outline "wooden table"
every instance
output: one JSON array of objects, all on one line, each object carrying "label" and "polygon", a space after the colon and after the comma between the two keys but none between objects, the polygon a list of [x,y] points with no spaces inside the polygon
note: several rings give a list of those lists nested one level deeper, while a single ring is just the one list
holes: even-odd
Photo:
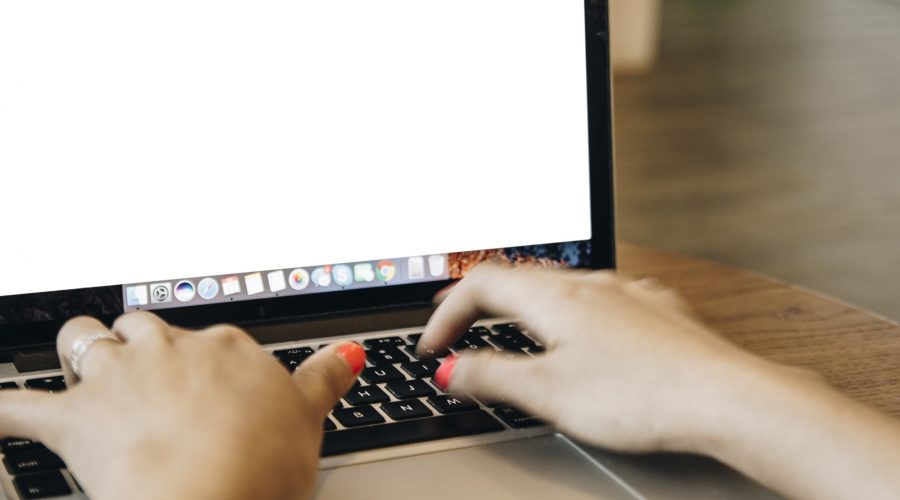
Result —
[{"label": "wooden table", "polygon": [[679,291],[707,324],[737,344],[764,357],[783,363],[812,368],[824,374],[832,385],[853,397],[900,418],[900,324],[856,307],[768,277],[732,269],[720,265],[625,244],[620,244],[618,252],[618,268],[623,274],[637,278],[654,277],[664,284]]}]

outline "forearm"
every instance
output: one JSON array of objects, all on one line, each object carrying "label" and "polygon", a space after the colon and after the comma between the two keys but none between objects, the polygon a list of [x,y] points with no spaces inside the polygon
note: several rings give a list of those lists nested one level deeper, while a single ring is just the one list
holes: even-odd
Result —
[{"label": "forearm", "polygon": [[900,490],[900,422],[847,397],[816,378],[760,360],[761,367],[749,367],[722,396],[713,413],[701,450],[715,457],[779,492],[793,498],[896,498]]}]

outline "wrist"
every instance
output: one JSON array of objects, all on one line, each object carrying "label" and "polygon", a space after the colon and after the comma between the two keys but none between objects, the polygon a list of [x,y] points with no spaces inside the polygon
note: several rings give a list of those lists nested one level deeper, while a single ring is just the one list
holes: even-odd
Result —
[{"label": "wrist", "polygon": [[808,422],[811,426],[835,397],[842,398],[819,374],[805,369],[784,365],[745,353],[742,359],[734,359],[710,385],[704,412],[698,417],[690,435],[690,448],[685,451],[708,455],[741,469],[762,450],[771,449],[774,440],[790,439],[784,434],[800,422]]},{"label": "wrist", "polygon": [[[684,450],[710,455],[788,497],[803,498],[893,498],[900,487],[895,470],[900,461],[900,428],[892,418],[854,400],[834,389],[818,374],[804,369],[780,365],[754,357],[738,368],[726,384],[717,384],[717,404],[698,421],[704,424],[693,429],[691,448]],[[861,484],[860,477],[870,478]]]},{"label": "wrist", "polygon": [[672,428],[685,430],[673,438],[668,448],[673,451],[682,451],[708,455],[729,463],[733,457],[745,454],[746,450],[759,450],[765,436],[777,435],[780,427],[794,413],[813,410],[809,407],[834,392],[819,375],[811,371],[776,363],[735,348],[733,352],[724,355],[720,352],[712,356],[714,362],[704,363],[705,369],[698,374],[693,386],[696,390],[682,400],[678,417],[679,425]]}]

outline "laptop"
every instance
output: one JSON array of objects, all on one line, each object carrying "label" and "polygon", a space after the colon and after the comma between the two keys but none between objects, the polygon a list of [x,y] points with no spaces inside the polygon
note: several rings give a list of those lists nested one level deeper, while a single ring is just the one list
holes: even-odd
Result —
[{"label": "laptop", "polygon": [[[514,407],[441,392],[431,380],[438,361],[417,359],[413,349],[431,312],[433,295],[484,260],[596,269],[614,268],[609,46],[606,0],[463,0],[451,3],[421,0],[323,2],[166,0],[138,3],[86,0],[79,2],[7,2],[0,6],[0,161],[4,190],[0,203],[5,225],[0,254],[0,386],[4,390],[66,390],[53,345],[59,326],[74,315],[92,315],[108,323],[125,311],[148,310],[177,325],[198,328],[223,321],[241,325],[289,371],[327,343],[352,338],[367,347],[369,360],[360,380],[327,419],[316,498],[664,498],[718,495],[766,498],[768,493],[712,461],[688,457],[628,457],[580,446]],[[8,498],[86,498],[61,459],[40,443],[13,437],[0,442],[2,495]],[[543,348],[515,318],[483,318],[452,350],[491,349],[524,356],[540,356]]]}]

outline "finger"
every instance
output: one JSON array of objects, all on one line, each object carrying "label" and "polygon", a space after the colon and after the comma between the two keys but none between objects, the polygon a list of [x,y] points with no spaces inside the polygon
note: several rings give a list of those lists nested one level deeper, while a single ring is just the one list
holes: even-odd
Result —
[{"label": "finger", "polygon": [[473,322],[486,314],[514,317],[529,325],[537,336],[545,343],[552,343],[554,339],[546,337],[548,330],[540,328],[542,310],[553,305],[542,299],[561,287],[570,284],[573,277],[582,275],[565,271],[523,267],[513,269],[490,264],[481,264],[460,281],[446,297],[431,317],[419,342],[419,355],[426,355],[427,351],[443,352],[447,347],[453,344]]},{"label": "finger", "polygon": [[354,342],[337,343],[322,349],[302,363],[294,373],[293,377],[305,399],[310,406],[309,410],[316,412],[322,421],[340,398],[350,390],[358,375],[365,366],[365,351],[362,346]]},{"label": "finger", "polygon": [[[76,317],[65,323],[57,336],[57,351],[66,382],[69,386],[76,384],[79,380],[79,376],[75,374],[72,367],[73,349],[77,342],[95,334],[106,334],[113,335],[105,325],[96,319],[88,317]],[[104,367],[114,358],[121,347],[121,343],[104,339],[94,341],[80,357],[79,362],[80,378],[88,379],[103,371]]]},{"label": "finger", "polygon": [[195,339],[211,338],[233,344],[243,343],[256,346],[258,343],[253,337],[244,330],[233,325],[225,324],[211,326],[202,330],[196,331],[187,330],[175,327],[170,327],[170,334],[177,338],[186,340]]},{"label": "finger", "polygon": [[72,418],[66,412],[60,411],[58,396],[46,392],[34,390],[1,390],[0,395],[0,437],[17,437],[31,439],[43,442],[52,447],[58,442],[57,437],[67,418]]},{"label": "finger", "polygon": [[116,319],[112,326],[112,331],[128,343],[133,344],[158,343],[168,342],[172,340],[172,330],[170,326],[157,315],[143,311],[125,313]]},{"label": "finger", "polygon": [[547,409],[548,405],[546,397],[554,392],[546,389],[549,382],[545,357],[534,358],[526,356],[508,357],[496,352],[486,351],[458,356],[449,356],[435,374],[434,381],[443,391],[472,394],[483,401],[494,402],[503,401],[543,417],[548,417]]}]

